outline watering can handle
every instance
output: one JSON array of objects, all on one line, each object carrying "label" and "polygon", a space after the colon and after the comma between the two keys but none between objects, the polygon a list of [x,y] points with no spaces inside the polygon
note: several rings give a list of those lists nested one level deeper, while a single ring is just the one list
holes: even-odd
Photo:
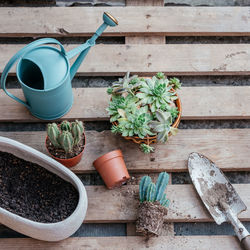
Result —
[{"label": "watering can handle", "polygon": [[1,78],[1,87],[7,95],[16,101],[22,104],[28,108],[30,108],[29,104],[20,99],[9,92],[7,91],[6,86],[6,81],[8,74],[10,70],[16,62],[22,55],[26,53],[30,50],[40,45],[45,44],[49,44],[47,43],[53,44],[57,44],[60,46],[62,54],[66,55],[63,45],[58,41],[56,39],[50,38],[44,38],[35,41],[29,44],[16,53],[9,61],[5,67],[2,73]]}]

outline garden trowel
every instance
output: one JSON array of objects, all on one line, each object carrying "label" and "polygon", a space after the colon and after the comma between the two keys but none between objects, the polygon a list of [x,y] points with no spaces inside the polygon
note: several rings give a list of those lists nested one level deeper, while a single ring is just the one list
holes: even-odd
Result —
[{"label": "garden trowel", "polygon": [[238,219],[238,214],[247,209],[246,205],[244,203],[241,199],[236,191],[229,181],[220,169],[210,160],[204,156],[200,154],[196,153],[190,153],[188,161],[188,167],[191,178],[196,189],[206,207],[217,224],[219,225],[224,222],[229,222],[233,225],[235,233],[241,242],[243,249],[250,250],[250,235],[248,231]]}]

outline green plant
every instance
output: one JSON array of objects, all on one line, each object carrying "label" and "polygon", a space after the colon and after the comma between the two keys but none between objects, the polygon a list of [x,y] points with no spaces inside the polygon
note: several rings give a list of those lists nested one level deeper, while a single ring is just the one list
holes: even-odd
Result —
[{"label": "green plant", "polygon": [[169,207],[170,201],[166,198],[166,194],[164,193],[169,181],[169,175],[165,172],[163,172],[159,174],[156,184],[154,184],[149,176],[143,176],[141,180],[139,186],[139,197],[141,204],[145,201],[152,202],[158,201],[162,206]]},{"label": "green plant", "polygon": [[108,88],[107,93],[108,91],[108,94],[117,94],[126,93],[124,92],[132,93],[132,90],[137,88],[140,84],[140,78],[136,75],[129,77],[129,73],[128,71],[124,77],[125,78],[119,78],[118,81],[114,82],[112,86],[113,87]]},{"label": "green plant", "polygon": [[116,129],[123,135],[121,136],[130,136],[137,135],[141,138],[143,138],[148,135],[154,135],[154,133],[150,131],[150,128],[148,124],[152,119],[152,117],[150,113],[148,113],[148,107],[146,106],[140,109],[136,109],[132,112],[134,113],[129,112],[125,112],[123,117],[119,119],[118,120],[119,124],[118,124]]},{"label": "green plant", "polygon": [[142,82],[141,87],[140,85],[139,91],[136,95],[141,101],[142,105],[149,104],[152,112],[154,112],[158,109],[161,109],[163,105],[164,107],[169,108],[171,103],[175,100],[177,99],[175,91],[171,91],[172,87],[173,86],[169,86],[169,82],[167,78],[162,78],[160,79],[155,76],[151,78],[153,79],[146,79],[146,82]]},{"label": "green plant", "polygon": [[[109,88],[108,93],[112,95],[107,109],[112,125],[111,131],[116,134],[120,134],[125,137],[138,137],[144,141],[138,141],[138,138],[135,139],[140,143],[141,150],[145,153],[150,153],[154,151],[154,148],[149,145],[152,142],[147,139],[151,136],[157,135],[157,140],[161,142],[166,142],[169,134],[175,134],[176,130],[171,127],[174,121],[179,116],[179,111],[176,105],[175,101],[177,98],[176,93],[174,89],[181,85],[177,78],[172,78],[169,80],[162,72],[156,74],[152,79],[141,78],[137,76],[129,77],[128,72],[126,76],[113,84],[112,88]],[[157,119],[158,112],[164,113],[167,118],[164,121]]]},{"label": "green plant", "polygon": [[177,133],[177,129],[172,127],[171,128],[172,120],[172,116],[170,112],[164,112],[160,110],[159,110],[155,112],[155,115],[157,120],[150,121],[149,125],[151,129],[157,133],[157,140],[161,142],[165,142],[169,139],[168,138],[170,132],[175,135]]},{"label": "green plant", "polygon": [[64,131],[71,131],[71,123],[66,120],[64,121],[60,124],[60,129]]},{"label": "green plant", "polygon": [[144,152],[146,154],[148,154],[152,152],[154,152],[154,147],[151,146],[144,143],[140,144],[140,147],[143,153]]},{"label": "green plant", "polygon": [[72,152],[74,146],[79,145],[82,139],[82,138],[84,131],[84,126],[82,122],[77,120],[76,121],[71,123],[67,121],[63,121],[61,124],[57,125],[56,123],[52,123],[48,124],[47,129],[47,134],[49,139],[54,147],[63,149],[66,153],[68,153]]},{"label": "green plant", "polygon": [[174,90],[179,89],[180,89],[182,84],[181,83],[179,79],[174,77],[172,79],[171,77],[169,81],[169,85],[171,85],[173,89],[176,89]]}]

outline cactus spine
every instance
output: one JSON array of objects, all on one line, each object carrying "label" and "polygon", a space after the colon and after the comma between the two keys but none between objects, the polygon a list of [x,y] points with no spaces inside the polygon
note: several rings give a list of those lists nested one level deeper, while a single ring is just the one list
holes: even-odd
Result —
[{"label": "cactus spine", "polygon": [[151,182],[151,178],[149,176],[146,176],[142,177],[142,178],[140,182],[139,187],[140,202],[144,202],[146,199],[146,192],[148,187]]},{"label": "cactus spine", "polygon": [[146,196],[146,200],[150,202],[154,202],[155,200],[155,196],[156,188],[155,184],[151,182],[148,187],[147,190]]},{"label": "cactus spine", "polygon": [[58,148],[59,146],[60,148],[60,145],[58,141],[58,137],[60,133],[60,132],[56,123],[51,123],[53,124],[48,124],[47,131],[48,136],[50,140],[54,147]]},{"label": "cactus spine", "polygon": [[70,122],[69,122],[65,120],[66,121],[63,121],[60,125],[61,130],[64,131],[71,131],[71,126]]},{"label": "cactus spine", "polygon": [[83,122],[81,121],[76,120],[75,122],[72,122],[72,134],[74,138],[74,145],[77,145],[81,141],[84,130]]},{"label": "cactus spine", "polygon": [[157,178],[156,189],[156,195],[155,200],[156,200],[160,201],[163,196],[165,190],[168,184],[169,179],[169,175],[165,172],[161,172],[163,173],[160,173],[158,179]]},{"label": "cactus spine", "polygon": [[58,137],[61,146],[64,150],[67,153],[72,152],[73,147],[74,143],[74,140],[72,134],[68,131],[61,131],[63,132],[59,135],[59,139]]}]

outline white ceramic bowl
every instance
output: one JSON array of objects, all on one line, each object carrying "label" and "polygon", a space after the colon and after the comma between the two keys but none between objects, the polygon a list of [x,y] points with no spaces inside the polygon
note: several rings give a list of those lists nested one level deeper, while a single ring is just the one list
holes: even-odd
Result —
[{"label": "white ceramic bowl", "polygon": [[6,209],[0,208],[0,222],[10,228],[16,231],[36,239],[47,241],[57,241],[62,240],[68,237],[74,233],[82,224],[86,214],[88,201],[86,191],[83,184],[77,176],[71,171],[58,162],[46,155],[28,146],[13,140],[0,136],[0,151],[7,152],[12,154],[18,157],[31,162],[36,163],[43,167],[49,171],[57,175],[66,181],[71,183],[75,187],[79,193],[79,199],[78,204],[76,208],[72,214],[64,220],[56,223],[43,223],[37,222],[27,219],[15,214],[8,211]]}]

